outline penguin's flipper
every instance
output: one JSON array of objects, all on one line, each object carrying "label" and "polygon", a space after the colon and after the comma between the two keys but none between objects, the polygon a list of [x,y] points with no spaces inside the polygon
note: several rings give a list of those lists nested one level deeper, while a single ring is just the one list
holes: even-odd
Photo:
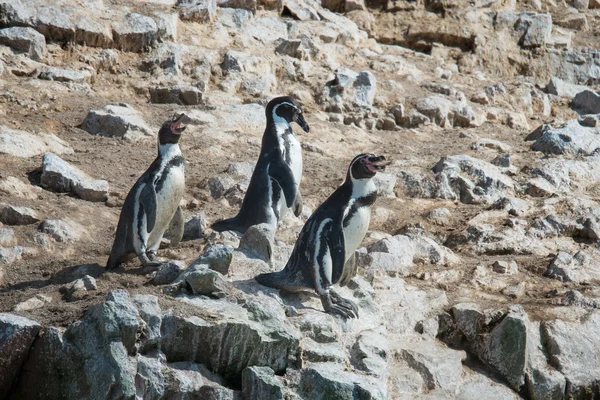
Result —
[{"label": "penguin's flipper", "polygon": [[327,243],[329,247],[332,265],[332,272],[331,283],[334,284],[338,282],[344,271],[345,259],[345,242],[342,223],[332,224],[332,225],[327,236]]},{"label": "penguin's flipper", "polygon": [[146,184],[143,188],[139,196],[140,208],[145,213],[146,217],[146,231],[149,233],[153,231],[156,220],[157,206],[156,193],[153,184]]},{"label": "penguin's flipper", "polygon": [[287,163],[282,158],[278,157],[276,161],[270,163],[268,169],[269,176],[277,182],[281,188],[285,197],[287,207],[290,208],[293,206],[297,193],[296,183],[291,169]]},{"label": "penguin's flipper", "polygon": [[297,191],[296,197],[295,200],[293,207],[293,211],[295,216],[298,217],[301,215],[303,207],[303,202],[302,197],[300,191]]}]

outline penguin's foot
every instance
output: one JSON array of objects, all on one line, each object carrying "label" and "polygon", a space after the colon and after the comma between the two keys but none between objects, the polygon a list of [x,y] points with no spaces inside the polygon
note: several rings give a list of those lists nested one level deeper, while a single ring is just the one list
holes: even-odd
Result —
[{"label": "penguin's foot", "polygon": [[357,318],[359,317],[359,314],[357,305],[353,302],[349,300],[342,297],[338,294],[332,290],[330,290],[330,294],[333,303],[345,308],[353,311]]},{"label": "penguin's foot", "polygon": [[142,266],[147,267],[157,267],[163,264],[157,259],[155,254],[153,253],[147,252],[149,253],[142,253],[138,256],[142,264]]},{"label": "penguin's foot", "polygon": [[[338,315],[346,319],[353,318],[358,318],[358,313],[353,309],[342,304],[336,304],[329,292],[320,296],[324,309],[326,312],[334,315]],[[347,302],[356,308],[356,307],[353,303],[348,301],[349,300],[342,299],[343,301]],[[341,299],[340,297],[336,295],[338,298],[337,300]]]}]

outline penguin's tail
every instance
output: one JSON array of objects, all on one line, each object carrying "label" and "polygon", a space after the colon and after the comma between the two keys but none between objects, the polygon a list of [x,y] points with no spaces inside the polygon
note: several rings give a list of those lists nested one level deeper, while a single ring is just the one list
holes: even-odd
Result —
[{"label": "penguin's tail", "polygon": [[115,269],[119,267],[121,263],[120,257],[116,257],[113,252],[112,251],[107,262],[106,267],[107,270],[111,270]]},{"label": "penguin's tail", "polygon": [[243,226],[239,222],[237,217],[233,217],[233,218],[217,221],[211,225],[212,229],[218,232],[221,232],[230,230],[239,232],[243,233],[248,229]]},{"label": "penguin's tail", "polygon": [[286,284],[289,280],[288,274],[284,270],[276,272],[259,274],[254,279],[261,285],[278,289],[286,289]]}]

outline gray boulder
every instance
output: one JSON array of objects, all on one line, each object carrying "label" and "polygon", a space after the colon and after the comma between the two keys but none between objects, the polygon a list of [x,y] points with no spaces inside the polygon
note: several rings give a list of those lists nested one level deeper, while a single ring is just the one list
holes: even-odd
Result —
[{"label": "gray boulder", "polygon": [[172,260],[166,263],[165,263],[158,268],[152,282],[155,285],[162,285],[169,284],[175,281],[180,274],[185,270],[186,266],[182,261]]},{"label": "gray boulder", "polygon": [[184,281],[194,294],[199,295],[211,296],[221,298],[226,296],[231,291],[232,287],[230,283],[219,273],[210,269],[205,265],[198,265],[197,267],[185,272],[184,277],[185,275]]},{"label": "gray boulder", "polygon": [[239,249],[244,252],[256,257],[269,263],[271,262],[273,252],[272,250],[275,232],[271,225],[265,223],[251,226],[244,234],[240,240]]},{"label": "gray boulder", "polygon": [[204,91],[194,86],[188,86],[174,85],[176,86],[151,88],[150,91],[151,102],[160,104],[171,103],[182,105],[197,105],[202,103],[203,92]]},{"label": "gray boulder", "polygon": [[206,214],[202,211],[191,216],[185,221],[183,237],[183,240],[191,240],[198,239],[204,236],[208,227],[209,227]]},{"label": "gray boulder", "polygon": [[12,27],[10,28],[0,29],[0,45],[6,45],[18,51],[26,53],[32,60],[40,61],[45,56],[46,50],[46,42],[44,36],[32,28],[26,27]]},{"label": "gray boulder", "polygon": [[60,192],[70,192],[75,194],[84,200],[95,202],[102,202],[107,200],[109,187],[107,181],[103,180],[95,180],[84,172],[71,165],[53,153],[46,153],[43,158],[42,166],[41,185],[46,188]]},{"label": "gray boulder", "polygon": [[207,23],[212,22],[215,20],[217,12],[217,2],[214,0],[203,0],[192,3],[193,4],[182,7],[179,13],[181,20],[187,21],[191,21],[203,23]]},{"label": "gray boulder", "polygon": [[48,80],[60,82],[70,82],[81,83],[85,82],[87,77],[90,76],[89,73],[87,75],[79,71],[69,69],[54,67],[43,67],[39,73],[38,78],[44,80]]},{"label": "gray boulder", "polygon": [[589,398],[589,394],[597,387],[600,380],[600,339],[597,333],[600,328],[600,311],[594,309],[583,322],[566,322],[559,319],[542,323],[541,332],[542,338],[545,343],[552,365],[566,377],[568,384],[565,394],[567,398],[583,399]]},{"label": "gray boulder", "polygon": [[87,291],[97,290],[97,286],[95,278],[91,276],[87,275],[82,278],[76,280],[64,286],[60,289],[63,296],[66,301],[71,301],[80,300],[84,298],[88,295]]},{"label": "gray boulder", "polygon": [[600,128],[593,128],[580,125],[577,120],[571,120],[556,129],[549,126],[545,126],[540,137],[532,144],[531,149],[535,151],[540,151],[546,154],[586,155],[591,155],[596,149],[600,147]]},{"label": "gray boulder", "polygon": [[586,283],[596,282],[600,280],[600,262],[592,258],[582,250],[572,255],[566,252],[561,251],[553,258],[544,273],[545,276],[551,277],[565,282]]},{"label": "gray boulder", "polygon": [[362,375],[346,372],[341,364],[333,363],[313,363],[303,370],[300,386],[301,391],[308,398],[316,400],[345,399],[363,399],[382,400],[388,397],[381,386],[376,384],[374,380]]},{"label": "gray boulder", "polygon": [[589,89],[585,86],[573,84],[553,76],[546,87],[546,91],[551,94],[561,97],[563,97],[572,99],[579,93]]},{"label": "gray boulder", "polygon": [[91,110],[82,122],[81,128],[92,134],[97,134],[105,136],[119,137],[131,140],[135,140],[145,136],[151,136],[155,134],[151,128],[146,123],[140,113],[127,104],[117,104],[115,105],[107,105],[101,110]]},{"label": "gray boulder", "polygon": [[32,345],[41,328],[38,323],[20,316],[4,313],[0,313],[0,361],[0,398],[6,396],[14,380],[18,375],[29,354]]},{"label": "gray boulder", "polygon": [[9,225],[26,225],[35,223],[40,221],[38,214],[33,210],[27,207],[20,207],[9,205],[0,205],[0,222]]},{"label": "gray boulder", "polygon": [[136,13],[128,13],[122,21],[116,21],[112,23],[114,46],[123,51],[140,52],[155,46],[158,39],[158,27],[155,21],[150,17]]},{"label": "gray boulder", "polygon": [[234,249],[233,247],[225,244],[218,243],[211,246],[207,247],[201,257],[196,260],[192,263],[192,266],[200,264],[206,265],[211,269],[225,275],[229,272],[229,268],[232,260]]},{"label": "gray boulder", "polygon": [[587,89],[576,94],[571,103],[571,107],[581,115],[588,114],[600,114],[600,96],[597,92]]},{"label": "gray boulder", "polygon": [[67,143],[53,134],[48,134],[40,132],[36,134],[23,131],[10,129],[4,126],[0,126],[0,154],[4,154],[16,157],[24,158],[28,158],[39,155],[49,151],[59,154],[73,154],[73,149]]},{"label": "gray boulder", "polygon": [[45,220],[40,224],[38,228],[40,231],[49,235],[55,240],[59,242],[68,243],[72,243],[79,238],[81,234],[75,228],[68,224],[60,220]]},{"label": "gray boulder", "polygon": [[244,399],[251,400],[280,400],[284,398],[284,389],[283,385],[275,375],[273,370],[268,367],[251,366],[245,369],[242,373],[242,392]]}]

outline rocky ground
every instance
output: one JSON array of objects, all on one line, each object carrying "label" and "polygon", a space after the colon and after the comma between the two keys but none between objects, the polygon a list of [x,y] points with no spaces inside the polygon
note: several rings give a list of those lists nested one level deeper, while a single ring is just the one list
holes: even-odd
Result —
[{"label": "rocky ground", "polygon": [[[82,0],[0,0],[0,397],[75,399],[89,398],[198,399],[600,399],[600,249],[596,243],[600,236],[600,96],[594,90],[600,76],[597,51],[600,1],[559,2],[483,0],[474,1],[278,0]],[[326,314],[314,294],[285,295],[257,284],[254,275],[283,267],[304,220],[342,182],[348,162],[362,151],[386,155],[392,165],[376,179],[380,195],[373,210],[370,230],[359,252],[359,276],[339,292],[359,303],[360,319],[345,321]],[[114,272],[103,271],[126,192],[155,157],[157,128],[175,112],[185,112],[190,121],[180,143],[186,160],[185,233],[182,243],[165,242],[159,256],[171,261],[158,269],[141,268],[136,260]],[[209,223],[236,214],[259,152],[266,101],[281,94],[292,95],[303,105],[310,133],[295,129],[304,149],[303,216],[287,216],[275,234],[259,226],[242,237],[211,232]],[[266,255],[269,242],[275,251],[271,260]]]}]

